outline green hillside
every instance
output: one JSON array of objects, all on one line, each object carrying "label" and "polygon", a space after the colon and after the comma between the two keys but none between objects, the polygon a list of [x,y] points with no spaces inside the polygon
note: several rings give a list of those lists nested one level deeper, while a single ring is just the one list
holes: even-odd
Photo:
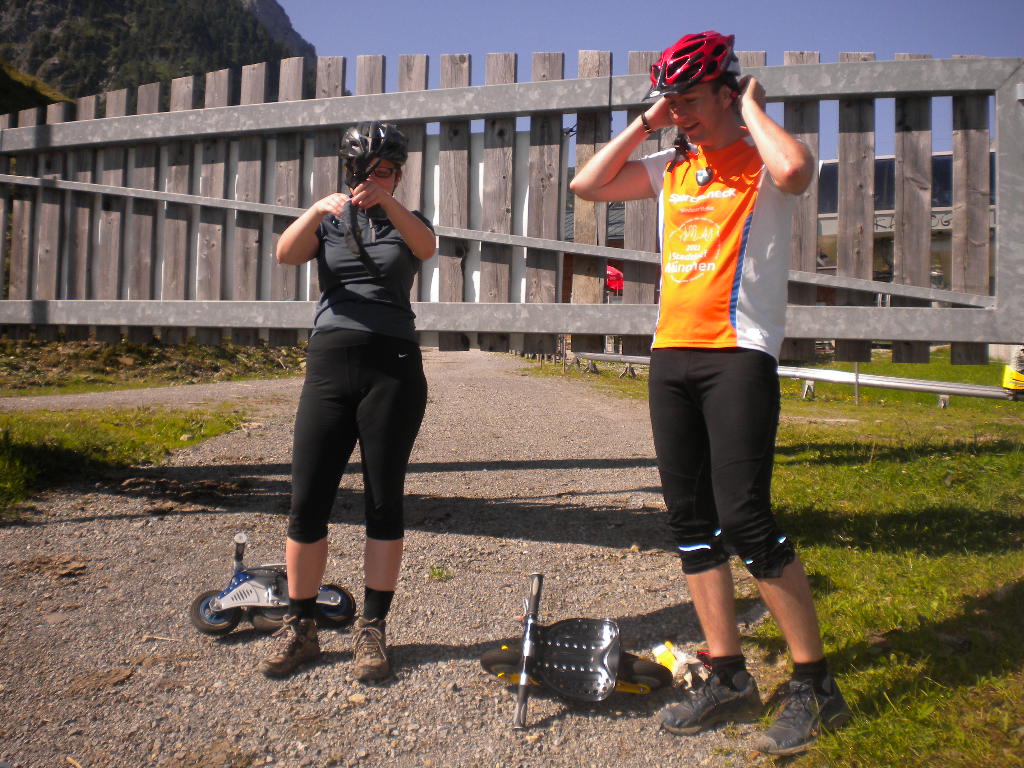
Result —
[{"label": "green hillside", "polygon": [[283,44],[276,42],[239,0],[27,0],[4,4],[0,12],[0,57],[21,71],[30,74],[72,98],[194,74],[263,61],[275,61],[292,55]]}]

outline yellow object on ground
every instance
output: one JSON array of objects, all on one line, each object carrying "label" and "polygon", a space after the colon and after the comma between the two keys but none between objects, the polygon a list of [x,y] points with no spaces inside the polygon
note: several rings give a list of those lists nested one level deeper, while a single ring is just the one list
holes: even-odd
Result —
[{"label": "yellow object on ground", "polygon": [[1015,370],[1011,365],[1005,365],[1002,383],[1002,387],[1006,389],[1019,390],[1024,390],[1024,372]]}]

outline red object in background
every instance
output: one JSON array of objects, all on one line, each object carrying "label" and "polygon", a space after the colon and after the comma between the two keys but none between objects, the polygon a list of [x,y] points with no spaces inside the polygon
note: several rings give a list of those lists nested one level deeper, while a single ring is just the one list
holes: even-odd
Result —
[{"label": "red object in background", "polygon": [[623,272],[616,268],[610,265],[607,265],[606,270],[606,284],[609,290],[615,291],[619,291],[623,290]]}]

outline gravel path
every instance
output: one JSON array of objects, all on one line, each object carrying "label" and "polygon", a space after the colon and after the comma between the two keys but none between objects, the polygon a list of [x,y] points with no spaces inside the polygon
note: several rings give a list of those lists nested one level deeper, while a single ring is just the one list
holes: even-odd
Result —
[{"label": "gravel path", "polygon": [[[187,607],[200,590],[227,585],[233,534],[243,530],[250,538],[249,563],[281,560],[288,495],[292,420],[300,379],[187,386],[98,394],[0,400],[0,409],[204,404],[233,399],[251,410],[246,427],[181,452],[159,467],[141,468],[61,489],[32,500],[39,513],[29,525],[0,528],[0,759],[20,768],[122,766],[242,768],[253,766],[727,766],[750,764],[751,726],[730,727],[695,737],[676,737],[658,729],[651,716],[679,691],[640,696],[617,694],[602,704],[585,705],[539,694],[531,699],[528,731],[510,731],[513,695],[478,666],[481,653],[517,636],[530,571],[546,572],[543,620],[583,615],[618,618],[627,646],[644,652],[663,639],[696,648],[700,638],[676,559],[668,550],[645,405],[596,392],[576,382],[527,377],[518,358],[481,352],[424,352],[431,396],[407,482],[407,558],[388,628],[398,674],[384,685],[366,686],[351,679],[348,631],[322,631],[323,658],[285,681],[269,681],[254,670],[273,642],[246,623],[222,639],[200,635],[187,621]],[[347,586],[361,598],[361,476],[350,466],[333,512],[328,580]],[[760,616],[758,602],[741,602],[744,619]],[[429,578],[432,566],[452,574],[446,581]]]}]

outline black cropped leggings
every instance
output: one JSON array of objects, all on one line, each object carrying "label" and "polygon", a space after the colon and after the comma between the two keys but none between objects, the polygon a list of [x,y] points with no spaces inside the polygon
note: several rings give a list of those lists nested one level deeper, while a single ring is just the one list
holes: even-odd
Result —
[{"label": "black cropped leggings", "polygon": [[686,574],[700,573],[726,562],[731,551],[741,556],[754,578],[776,578],[796,554],[790,542],[777,528],[770,497],[775,442],[780,406],[780,395],[776,362],[768,353],[743,349],[717,349],[661,348],[652,350],[649,386],[649,403],[655,447],[670,525]]},{"label": "black cropped leggings", "polygon": [[[427,388],[420,351],[415,343],[392,337],[336,331],[314,334],[309,343],[305,381],[295,421],[292,474],[292,495],[288,531],[289,539],[308,544],[324,539],[340,480],[358,439],[361,449],[367,537],[394,541],[404,536],[403,506],[404,484],[409,457],[425,411]],[[353,344],[353,338],[365,342]]]}]

